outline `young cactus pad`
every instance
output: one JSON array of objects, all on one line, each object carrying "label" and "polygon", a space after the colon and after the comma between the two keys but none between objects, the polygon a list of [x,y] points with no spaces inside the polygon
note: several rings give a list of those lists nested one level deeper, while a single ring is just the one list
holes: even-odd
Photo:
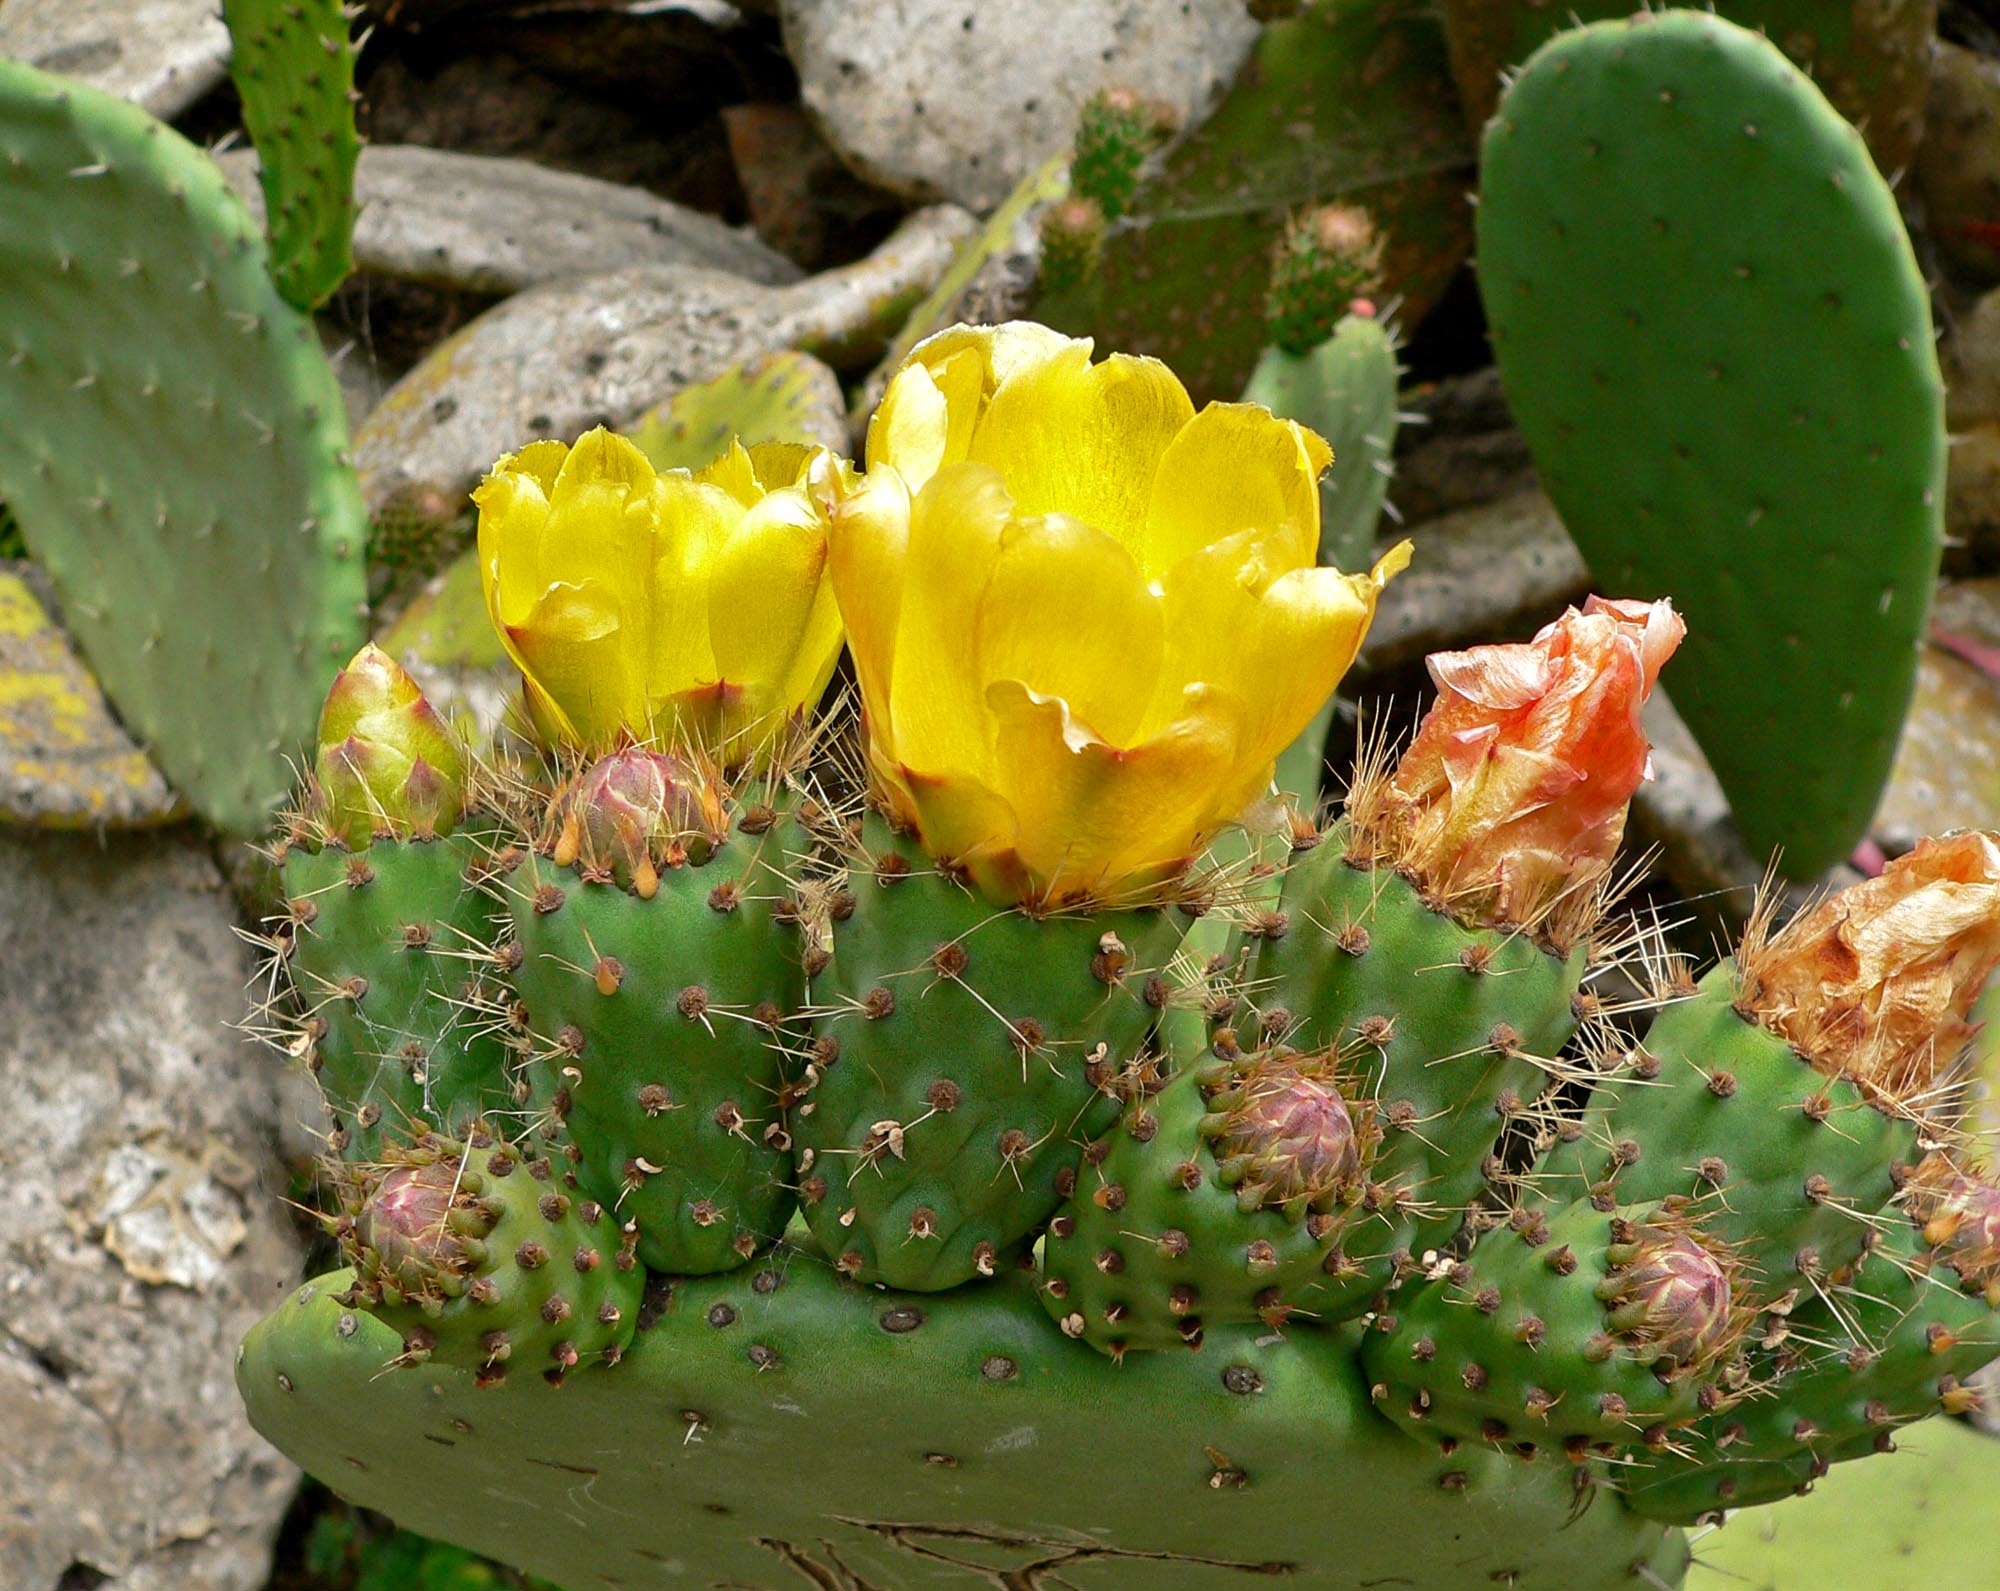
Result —
[{"label": "young cactus pad", "polygon": [[396,1331],[340,1302],[345,1273],[307,1283],[250,1335],[237,1362],[238,1383],[257,1429],[352,1500],[572,1586],[615,1584],[636,1591],[709,1584],[865,1588],[1211,1591],[1236,1585],[1338,1591],[1372,1583],[1421,1585],[1425,1591],[1611,1591],[1678,1583],[1689,1553],[1679,1532],[1638,1521],[1610,1494],[1579,1510],[1571,1472],[1483,1450],[1442,1454],[1404,1438],[1371,1410],[1344,1338],[1278,1338],[1261,1326],[1212,1333],[1201,1352],[1135,1355],[1120,1366],[1055,1332],[1025,1280],[1006,1279],[944,1295],[906,1295],[843,1283],[823,1260],[782,1249],[745,1272],[652,1287],[635,1341],[615,1369],[575,1374],[557,1391],[528,1375],[476,1390],[472,1373],[431,1364],[385,1371],[404,1349]]},{"label": "young cactus pad", "polygon": [[328,681],[364,638],[363,504],[347,461],[342,399],[311,324],[280,298],[266,274],[264,248],[240,202],[204,154],[128,103],[7,60],[0,64],[0,410],[0,488],[33,554],[53,576],[65,618],[123,720],[201,816],[236,833],[259,831],[289,785],[288,755],[307,739]]},{"label": "young cactus pad", "polygon": [[1768,40],[1707,14],[1671,12],[1564,33],[1539,51],[1505,96],[1485,138],[1478,224],[1480,279],[1503,381],[1550,495],[1600,582],[1673,599],[1691,628],[1672,686],[1675,703],[1707,753],[1754,853],[1780,850],[1787,875],[1814,877],[1861,839],[1889,767],[1910,694],[1941,545],[1945,436],[1927,293],[1893,200],[1856,134]]},{"label": "young cactus pad", "polygon": [[355,217],[354,176],[359,147],[354,108],[355,50],[344,0],[224,0],[223,12],[231,37],[231,75],[240,96],[245,124],[256,148],[267,213],[271,274],[283,298],[301,310],[311,310],[331,295],[353,268],[351,237]]}]

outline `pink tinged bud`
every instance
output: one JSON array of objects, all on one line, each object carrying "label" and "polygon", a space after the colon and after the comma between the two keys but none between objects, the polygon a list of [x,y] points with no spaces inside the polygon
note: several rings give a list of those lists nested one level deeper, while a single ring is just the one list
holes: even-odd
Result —
[{"label": "pink tinged bud", "polygon": [[1598,1288],[1599,1297],[1609,1306],[1608,1323],[1638,1355],[1666,1373],[1705,1366],[1725,1352],[1739,1332],[1732,1314],[1733,1293],[1730,1264],[1688,1232],[1643,1228],[1631,1244],[1613,1244],[1607,1254],[1616,1269]]},{"label": "pink tinged bud", "polygon": [[1973,831],[1925,841],[1872,877],[1803,912],[1775,936],[1748,935],[1737,957],[1742,981],[1740,1008],[1827,1071],[1850,1078],[1874,1095],[1918,1109],[1972,1032],[1969,1011],[2000,959],[2000,834]]},{"label": "pink tinged bud", "polygon": [[570,796],[568,833],[576,848],[576,859],[585,870],[608,874],[622,887],[650,897],[664,867],[705,862],[727,834],[719,780],[712,769],[696,758],[632,748],[599,759],[581,777]]},{"label": "pink tinged bud", "polygon": [[1394,862],[1460,914],[1488,925],[1537,925],[1556,903],[1607,871],[1621,839],[1629,800],[1650,771],[1650,747],[1641,723],[1641,708],[1686,629],[1669,602],[1615,601],[1592,597],[1581,611],[1571,609],[1527,642],[1432,655],[1427,665],[1440,694],[1366,823],[1378,828]]},{"label": "pink tinged bud", "polygon": [[1358,1189],[1364,1148],[1330,1067],[1300,1055],[1283,1053],[1252,1058],[1207,1096],[1208,1112],[1200,1125],[1218,1167],[1219,1182],[1235,1189],[1239,1207],[1247,1212],[1276,1204],[1296,1219],[1309,1208],[1327,1210]]},{"label": "pink tinged bud", "polygon": [[413,679],[388,655],[370,643],[336,677],[321,713],[315,774],[315,813],[331,836],[359,850],[377,835],[447,835],[463,815],[467,790],[467,759],[455,735],[424,697]]},{"label": "pink tinged bud", "polygon": [[1942,1156],[1933,1156],[1920,1166],[1911,1184],[1911,1206],[1921,1223],[1923,1239],[1956,1272],[1965,1288],[1990,1290],[2000,1283],[2000,1189],[1978,1178],[1957,1172]]}]

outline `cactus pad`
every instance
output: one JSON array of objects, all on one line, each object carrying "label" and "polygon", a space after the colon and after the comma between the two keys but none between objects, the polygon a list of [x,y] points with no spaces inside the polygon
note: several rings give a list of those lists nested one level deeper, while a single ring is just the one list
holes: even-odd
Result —
[{"label": "cactus pad", "polygon": [[1609,1495],[1580,1510],[1567,1472],[1469,1448],[1449,1457],[1404,1439],[1374,1413],[1346,1356],[1256,1330],[1215,1332],[1201,1352],[1135,1356],[1119,1367],[1054,1332],[1025,1282],[1007,1280],[943,1296],[887,1293],[843,1284],[821,1260],[783,1249],[747,1272],[656,1286],[625,1360],[552,1389],[525,1375],[481,1391],[470,1374],[433,1364],[382,1374],[401,1346],[394,1330],[340,1303],[344,1274],[306,1284],[249,1336],[237,1378],[256,1428],[359,1504],[389,1509],[404,1523],[568,1582],[652,1591],[693,1584],[878,1588],[1207,1591],[1280,1585],[1311,1591],[1405,1582],[1433,1591],[1619,1591],[1637,1584],[1677,1585],[1689,1555],[1679,1533],[1636,1520]]},{"label": "cactus pad", "polygon": [[1675,704],[1704,747],[1755,853],[1781,848],[1787,874],[1814,877],[1860,839],[1886,776],[1910,693],[1940,550],[1945,432],[1926,290],[1892,198],[1855,133],[1769,41],[1710,15],[1674,12],[1564,33],[1539,52],[1507,93],[1485,139],[1478,235],[1481,282],[1504,384],[1552,499],[1603,586],[1674,599],[1690,629],[1673,681]]},{"label": "cactus pad", "polygon": [[353,269],[351,238],[355,216],[354,177],[359,148],[354,109],[355,50],[344,0],[224,0],[223,12],[231,37],[231,75],[240,97],[245,125],[257,150],[266,210],[272,275],[282,297],[297,308],[308,311],[326,300]]},{"label": "cactus pad", "polygon": [[0,492],[18,517],[31,552],[52,574],[67,622],[123,720],[202,817],[234,832],[258,832],[290,783],[286,757],[308,738],[326,684],[363,638],[363,510],[345,455],[343,400],[311,326],[274,292],[251,221],[212,162],[173,132],[125,103],[12,62],[0,62],[0,204],[10,221],[0,245]]},{"label": "cactus pad", "polygon": [[748,446],[772,442],[806,443],[844,451],[846,439],[843,398],[837,375],[818,359],[798,351],[782,350],[739,363],[713,378],[687,387],[643,414],[631,429],[633,440],[658,469],[698,469],[716,459],[734,439]]}]

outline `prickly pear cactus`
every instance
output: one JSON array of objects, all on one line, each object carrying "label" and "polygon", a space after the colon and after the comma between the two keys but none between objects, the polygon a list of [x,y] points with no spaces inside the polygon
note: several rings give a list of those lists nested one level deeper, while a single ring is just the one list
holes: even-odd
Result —
[{"label": "prickly pear cactus", "polygon": [[1416,0],[1314,0],[1298,16],[1268,25],[1235,87],[1217,110],[1166,158],[1159,176],[1140,185],[1128,219],[1106,238],[1097,268],[1076,285],[1036,295],[1034,317],[1121,349],[1158,355],[1174,366],[1198,401],[1239,393],[1267,339],[1264,309],[1272,252],[1292,211],[1337,201],[1363,208],[1383,237],[1382,278],[1410,324],[1420,319],[1464,260],[1470,239],[1461,168],[1471,160],[1446,81],[1443,42],[1434,20]]},{"label": "prickly pear cactus", "polygon": [[[1723,18],[1766,35],[1800,68],[1809,73],[1842,115],[1862,130],[1879,169],[1892,180],[1908,168],[1923,133],[1930,57],[1937,24],[1935,0],[1894,0],[1886,4],[1830,6],[1818,0],[1727,0],[1713,8]],[[1558,9],[1529,0],[1444,0],[1442,8],[1452,72],[1469,125],[1477,131],[1495,111],[1507,69],[1520,66],[1558,31],[1584,23],[1622,19],[1632,11],[1623,0],[1588,0]]]},{"label": "prickly pear cactus", "polygon": [[[313,1472],[337,1478],[342,1493],[408,1524],[574,1584],[609,1579],[631,1588],[681,1585],[692,1562],[706,1578],[747,1586],[1122,1588],[1138,1584],[1178,1591],[1274,1582],[1320,1591],[1422,1573],[1425,1591],[1621,1591],[1635,1582],[1676,1585],[1689,1556],[1679,1532],[1639,1520],[1610,1497],[1579,1509],[1572,1472],[1470,1447],[1448,1456],[1406,1440],[1372,1410],[1343,1339],[1276,1335],[1261,1327],[1213,1332],[1200,1351],[1136,1355],[1119,1367],[1056,1331],[1024,1283],[1010,1278],[937,1296],[856,1287],[815,1254],[783,1248],[744,1272],[656,1286],[625,1360],[550,1388],[522,1375],[482,1391],[472,1373],[435,1363],[384,1371],[405,1352],[396,1329],[343,1303],[347,1272],[309,1282],[250,1334],[236,1368],[253,1424]],[[1378,1528],[1392,1498],[1397,1529]]]},{"label": "prickly pear cactus", "polygon": [[300,310],[310,310],[326,300],[353,269],[351,238],[355,215],[354,174],[360,145],[354,114],[356,50],[351,38],[350,14],[341,0],[225,0],[222,11],[231,36],[231,76],[240,97],[245,126],[256,148],[265,201],[272,275],[282,297]]},{"label": "prickly pear cactus", "polygon": [[808,354],[783,349],[736,365],[713,379],[687,387],[641,416],[633,428],[633,439],[659,469],[700,469],[726,450],[733,439],[747,446],[775,442],[803,443],[839,448],[845,443],[844,402],[837,376],[825,365]]},{"label": "prickly pear cactus", "polygon": [[1754,854],[1779,852],[1787,876],[1813,878],[1860,840],[1884,782],[1910,695],[1941,545],[1945,429],[1927,294],[1893,199],[1855,133],[1773,43],[1713,16],[1673,12],[1564,33],[1538,53],[1508,92],[1485,137],[1478,218],[1480,281],[1503,381],[1548,491],[1597,578],[1613,587],[1671,596],[1689,617],[1690,641],[1673,685],[1674,702],[1707,753]]},{"label": "prickly pear cactus", "polygon": [[31,552],[52,575],[67,623],[125,723],[199,814],[226,830],[259,833],[291,783],[287,758],[306,742],[328,681],[364,638],[363,510],[346,451],[342,398],[311,325],[278,296],[266,273],[264,249],[241,205],[211,161],[170,129],[114,98],[9,61],[0,63],[0,207],[10,217],[0,264],[0,487]]}]

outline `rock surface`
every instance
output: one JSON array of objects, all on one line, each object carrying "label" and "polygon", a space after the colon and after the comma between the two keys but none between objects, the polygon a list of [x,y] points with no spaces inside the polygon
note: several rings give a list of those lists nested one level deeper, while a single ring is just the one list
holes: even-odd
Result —
[{"label": "rock surface", "polygon": [[914,198],[945,197],[980,212],[1000,202],[1021,178],[1070,143],[1080,105],[1100,88],[1121,87],[1170,105],[1183,126],[1199,120],[1229,86],[1259,30],[1242,0],[1010,0],[1002,6],[969,0],[782,0],[780,11],[788,50],[799,71],[802,96],[834,144],[863,176]]},{"label": "rock surface", "polygon": [[[790,260],[755,237],[710,216],[639,189],[503,157],[472,155],[411,145],[371,145],[362,149],[354,181],[359,209],[353,236],[356,267],[394,277],[488,295],[509,295],[554,279],[649,263],[699,266],[775,286],[797,281],[803,273]],[[261,225],[264,209],[254,150],[238,149],[222,153],[218,162]]]},{"label": "rock surface", "polygon": [[0,8],[0,57],[18,58],[40,69],[70,77],[132,101],[156,117],[171,121],[226,78],[230,47],[217,0],[7,0]]},{"label": "rock surface", "polygon": [[456,504],[498,457],[538,437],[572,438],[598,423],[625,428],[644,410],[686,386],[759,354],[795,346],[843,368],[875,356],[908,309],[935,282],[975,223],[959,208],[942,205],[916,213],[874,253],[855,264],[776,289],[725,273],[683,265],[644,265],[544,284],[507,300],[443,343],[390,391],[355,437],[355,455],[371,510],[427,502]]},{"label": "rock surface", "polygon": [[1910,848],[1918,838],[1955,828],[2000,826],[2000,681],[1990,669],[2000,664],[2000,579],[1962,581],[1941,589],[1932,614],[1932,639],[1920,662],[1917,687],[1889,783],[1870,832],[1890,856]]},{"label": "rock surface", "polygon": [[0,836],[0,1089],[10,1120],[0,1151],[0,1500],[0,1583],[13,1591],[249,1591],[265,1583],[271,1543],[296,1475],[248,1429],[233,1389],[232,1361],[239,1336],[289,1285],[299,1261],[266,1170],[282,1122],[301,1117],[278,1064],[225,1025],[241,1017],[251,957],[234,935],[235,906],[211,858],[185,830],[150,836]]}]

